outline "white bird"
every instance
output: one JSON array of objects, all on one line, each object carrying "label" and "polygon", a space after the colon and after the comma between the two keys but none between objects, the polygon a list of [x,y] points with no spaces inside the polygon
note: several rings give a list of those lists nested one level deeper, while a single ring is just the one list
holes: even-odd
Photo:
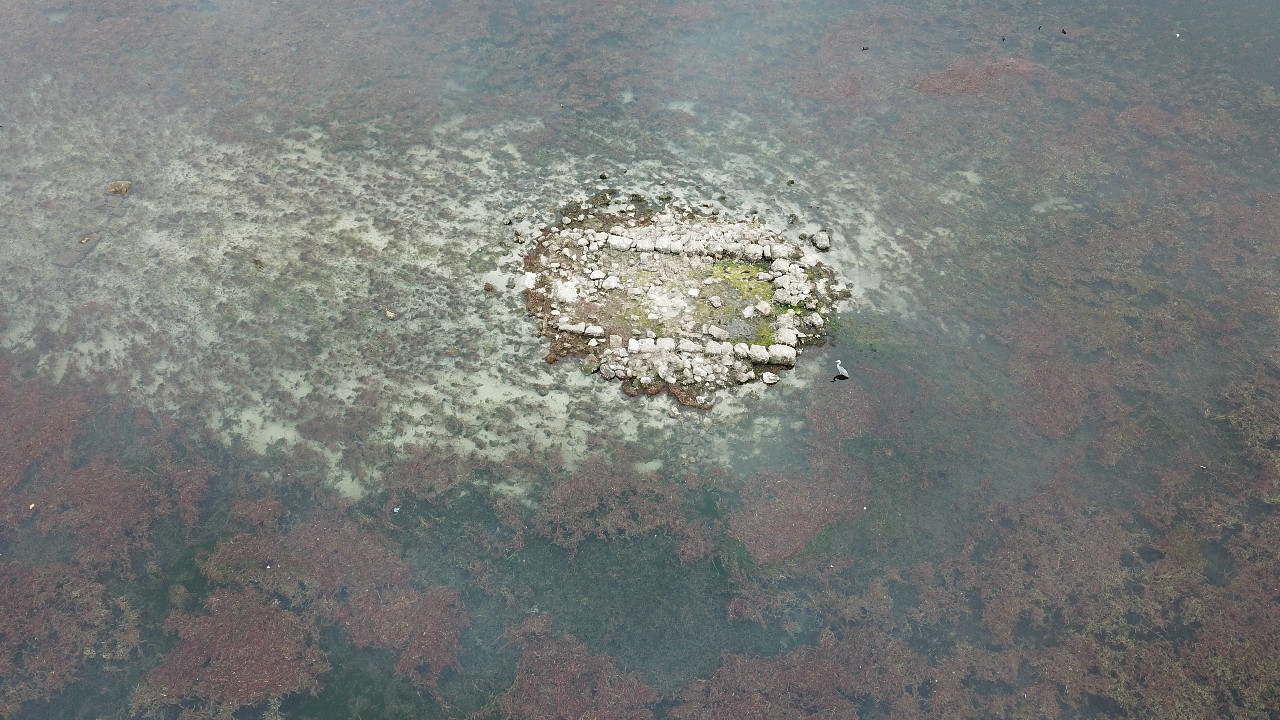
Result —
[{"label": "white bird", "polygon": [[832,382],[839,380],[847,380],[850,376],[848,372],[843,366],[841,360],[836,360],[836,375],[833,377]]}]

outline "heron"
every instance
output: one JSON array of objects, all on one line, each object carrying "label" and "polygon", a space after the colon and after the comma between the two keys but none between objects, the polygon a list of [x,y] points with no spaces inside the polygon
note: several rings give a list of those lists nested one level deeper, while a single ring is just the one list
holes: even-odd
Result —
[{"label": "heron", "polygon": [[836,375],[833,377],[832,382],[839,380],[847,380],[850,376],[847,370],[845,369],[840,360],[836,360]]}]

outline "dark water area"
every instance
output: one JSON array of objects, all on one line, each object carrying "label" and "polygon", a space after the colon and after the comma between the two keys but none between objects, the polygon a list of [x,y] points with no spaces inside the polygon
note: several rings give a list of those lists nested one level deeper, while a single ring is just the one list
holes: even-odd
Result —
[{"label": "dark water area", "polygon": [[[0,534],[0,718],[789,718],[1272,717],[1280,715],[1280,173],[1280,10],[1267,4],[606,2],[256,3],[231,1],[11,3],[0,9]],[[569,359],[554,363],[524,300],[526,238],[600,190],[773,227],[799,244],[824,231],[832,245],[819,253],[852,294],[776,386],[755,382],[718,392],[711,408],[682,407],[665,395],[633,397]]]}]

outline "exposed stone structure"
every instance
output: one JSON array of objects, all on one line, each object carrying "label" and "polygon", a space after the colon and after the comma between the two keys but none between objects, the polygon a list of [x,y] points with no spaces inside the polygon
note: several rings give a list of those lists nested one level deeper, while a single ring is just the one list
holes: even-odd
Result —
[{"label": "exposed stone structure", "polygon": [[[600,191],[585,203],[573,203],[562,209],[558,223],[538,227],[525,256],[526,298],[530,313],[542,320],[545,334],[553,341],[547,361],[554,362],[565,356],[580,356],[583,371],[619,381],[628,394],[656,394],[666,389],[682,404],[709,407],[714,390],[761,379],[772,385],[781,370],[794,366],[802,345],[821,340],[834,302],[849,293],[825,265],[767,225],[747,220],[734,222],[670,205],[656,211],[638,194],[619,200],[609,191]],[[531,240],[517,232],[517,241]]]}]

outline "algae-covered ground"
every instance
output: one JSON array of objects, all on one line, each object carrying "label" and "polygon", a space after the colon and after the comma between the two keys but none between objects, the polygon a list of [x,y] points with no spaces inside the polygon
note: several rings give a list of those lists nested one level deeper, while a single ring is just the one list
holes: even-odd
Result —
[{"label": "algae-covered ground", "polygon": [[312,2],[35,0],[0,4],[0,371],[0,608],[0,716],[248,715],[473,718],[790,716],[972,717],[1280,716],[1279,551],[1280,324],[1277,5],[1262,3],[816,3]]},{"label": "algae-covered ground", "polygon": [[[304,446],[331,459],[335,480],[354,493],[376,465],[406,443],[437,442],[498,457],[515,448],[559,446],[571,454],[603,426],[625,438],[671,426],[666,407],[631,404],[569,366],[545,364],[546,346],[527,315],[521,290],[523,251],[503,221],[523,214],[527,222],[552,223],[565,195],[591,190],[602,167],[626,177],[626,190],[653,198],[667,194],[690,206],[721,204],[705,190],[718,170],[692,167],[667,154],[644,161],[584,160],[571,148],[537,150],[543,164],[533,165],[521,149],[542,124],[535,119],[478,126],[461,114],[434,127],[422,143],[378,147],[379,125],[371,120],[353,141],[316,125],[255,137],[221,138],[202,131],[210,116],[179,109],[120,134],[107,131],[106,117],[142,114],[142,102],[118,95],[84,100],[96,113],[52,102],[41,105],[48,116],[8,129],[18,186],[6,218],[10,237],[23,239],[7,246],[5,347],[36,361],[51,378],[106,378],[114,388],[139,392],[155,409],[198,414],[199,421],[253,452]],[[785,231],[787,215],[804,197],[769,176],[795,174],[791,159],[758,167],[759,185],[742,197],[776,186],[774,202],[742,203],[737,209]],[[859,261],[859,251],[839,242],[827,260],[862,299],[877,262]],[[88,232],[101,234],[91,254],[69,268],[58,260]],[[716,422],[750,423],[748,407],[722,403]],[[106,184],[125,177],[134,184],[126,197],[107,195]],[[54,83],[34,91],[58,95]],[[45,130],[57,117],[58,133]]]}]

